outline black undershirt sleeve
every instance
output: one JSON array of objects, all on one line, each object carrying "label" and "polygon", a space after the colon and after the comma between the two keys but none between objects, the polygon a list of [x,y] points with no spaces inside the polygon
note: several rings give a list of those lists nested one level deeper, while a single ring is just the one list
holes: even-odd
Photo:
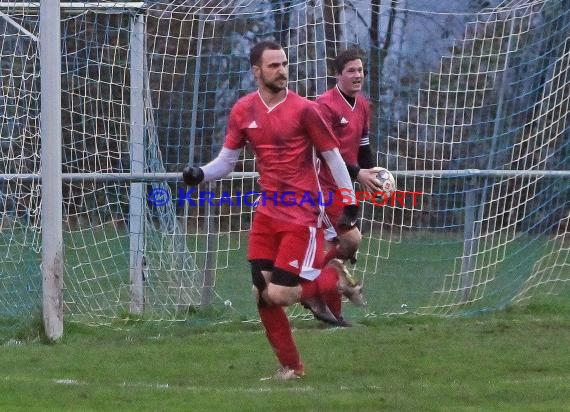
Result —
[{"label": "black undershirt sleeve", "polygon": [[372,152],[369,144],[365,145],[359,146],[358,159],[358,164],[360,168],[369,169],[375,167],[372,157]]},{"label": "black undershirt sleeve", "polygon": [[375,167],[372,158],[372,153],[370,145],[363,145],[359,146],[358,161],[358,165],[351,165],[347,163],[346,164],[347,169],[350,176],[353,181],[355,181],[359,173],[360,169],[369,169]]}]

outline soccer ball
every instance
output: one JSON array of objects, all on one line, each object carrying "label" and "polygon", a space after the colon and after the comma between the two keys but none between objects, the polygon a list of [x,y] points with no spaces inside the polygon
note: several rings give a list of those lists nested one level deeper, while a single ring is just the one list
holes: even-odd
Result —
[{"label": "soccer ball", "polygon": [[390,171],[385,168],[378,168],[380,169],[377,174],[377,178],[380,182],[382,190],[384,191],[386,195],[389,195],[396,190],[396,186],[394,177]]}]

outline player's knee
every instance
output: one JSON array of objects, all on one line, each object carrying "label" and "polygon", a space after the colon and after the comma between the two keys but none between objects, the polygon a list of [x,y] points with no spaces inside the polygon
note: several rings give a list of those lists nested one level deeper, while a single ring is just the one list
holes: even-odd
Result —
[{"label": "player's knee", "polygon": [[299,284],[299,276],[295,274],[279,268],[274,268],[272,274],[271,281],[268,286],[267,290],[269,298],[273,304],[281,306],[289,306],[300,301],[301,288]]},{"label": "player's knee", "polygon": [[354,257],[360,245],[362,238],[362,236],[358,228],[355,227],[345,232],[338,235],[338,239],[337,254],[340,258],[346,259]]}]

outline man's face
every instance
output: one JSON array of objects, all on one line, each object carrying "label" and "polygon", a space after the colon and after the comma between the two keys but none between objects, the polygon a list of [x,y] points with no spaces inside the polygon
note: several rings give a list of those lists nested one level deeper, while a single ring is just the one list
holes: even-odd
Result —
[{"label": "man's face", "polygon": [[355,59],[357,60],[352,60],[346,63],[341,73],[337,75],[337,83],[340,89],[346,94],[350,96],[354,96],[360,91],[361,91],[364,78],[364,73],[363,64],[360,59]]},{"label": "man's face", "polygon": [[286,89],[288,81],[288,61],[283,49],[279,50],[265,50],[262,55],[261,61],[259,66],[253,66],[255,76],[258,81],[259,86],[267,89],[274,93],[277,93]]}]

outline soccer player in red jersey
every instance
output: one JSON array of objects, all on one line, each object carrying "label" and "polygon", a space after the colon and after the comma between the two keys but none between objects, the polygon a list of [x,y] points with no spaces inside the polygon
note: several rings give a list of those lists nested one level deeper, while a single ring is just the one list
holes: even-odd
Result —
[{"label": "soccer player in red jersey", "polygon": [[[339,142],[339,149],[352,179],[358,181],[361,189],[371,193],[382,190],[377,175],[380,169],[374,166],[369,139],[370,107],[369,100],[361,93],[365,74],[363,65],[362,56],[357,48],[351,48],[343,51],[336,56],[333,63],[337,84],[316,99],[324,116]],[[349,229],[340,227],[336,224],[343,208],[336,201],[326,206],[326,214],[325,223],[327,227],[325,233],[327,252],[325,261],[335,258],[353,260],[361,240],[361,235],[359,229],[355,227]],[[341,296],[338,292],[328,295],[325,299],[331,311],[340,322],[348,326],[341,314]],[[324,193],[334,192],[337,188],[329,169],[321,167],[319,178]]]},{"label": "soccer player in red jersey", "polygon": [[324,159],[330,170],[336,188],[350,188],[351,202],[341,208],[338,225],[348,230],[355,225],[358,210],[349,174],[337,147],[337,140],[323,118],[316,104],[288,90],[288,60],[282,47],[274,42],[264,41],[255,45],[250,52],[250,63],[259,89],[240,98],[231,109],[223,148],[214,160],[201,167],[185,167],[182,178],[186,184],[192,185],[221,178],[232,171],[243,147],[249,145],[255,154],[262,194],[258,200],[249,238],[248,255],[252,270],[252,280],[258,301],[258,311],[268,339],[281,365],[274,377],[281,379],[298,378],[304,374],[304,367],[295,344],[284,307],[302,301],[312,306],[313,311],[334,318],[319,298],[323,295],[339,291],[353,301],[358,301],[360,290],[349,283],[335,259],[323,268],[324,250],[323,211],[318,200],[320,189],[315,151]]}]

